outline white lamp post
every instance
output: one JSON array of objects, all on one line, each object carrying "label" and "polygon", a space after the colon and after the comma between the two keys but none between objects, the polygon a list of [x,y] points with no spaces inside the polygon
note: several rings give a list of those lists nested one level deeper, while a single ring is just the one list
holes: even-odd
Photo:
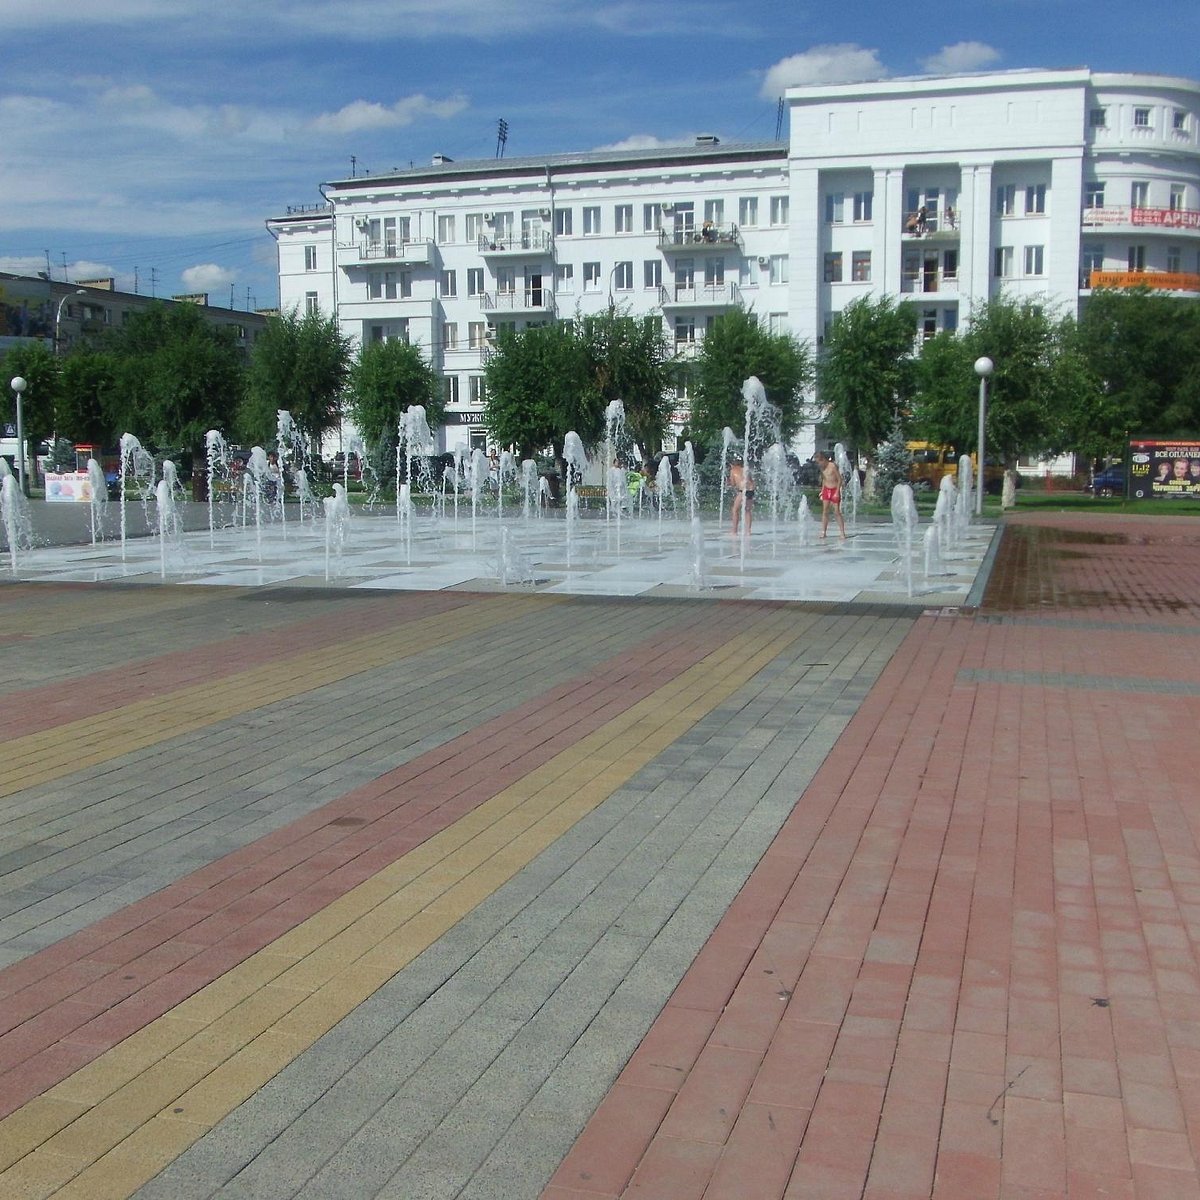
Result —
[{"label": "white lamp post", "polygon": [[61,298],[57,307],[54,328],[54,351],[56,355],[61,354],[60,326],[64,307],[75,296],[87,294],[85,289],[79,288]]},{"label": "white lamp post", "polygon": [[984,475],[986,456],[986,417],[988,380],[994,369],[993,361],[985,356],[977,359],[974,364],[975,373],[980,377],[978,411],[978,466],[976,486],[975,510],[976,516],[981,516],[983,507]]},{"label": "white lamp post", "polygon": [[26,484],[23,419],[23,394],[27,387],[27,382],[22,376],[12,377],[10,385],[15,395],[16,411],[16,459],[18,482],[23,495],[28,495]]}]

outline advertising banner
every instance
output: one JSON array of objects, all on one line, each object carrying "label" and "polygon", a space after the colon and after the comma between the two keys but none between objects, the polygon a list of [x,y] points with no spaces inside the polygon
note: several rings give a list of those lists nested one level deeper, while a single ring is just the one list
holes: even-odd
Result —
[{"label": "advertising banner", "polygon": [[1200,501],[1200,440],[1131,439],[1129,446],[1130,478],[1129,495],[1134,498],[1186,498]]},{"label": "advertising banner", "polygon": [[85,472],[67,472],[65,473],[46,473],[44,477],[45,483],[45,498],[46,502],[69,503],[90,503],[94,497],[90,476]]}]

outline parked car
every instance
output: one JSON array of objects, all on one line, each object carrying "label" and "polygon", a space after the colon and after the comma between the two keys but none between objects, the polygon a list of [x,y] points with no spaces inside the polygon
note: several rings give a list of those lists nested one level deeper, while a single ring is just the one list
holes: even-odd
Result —
[{"label": "parked car", "polygon": [[1099,497],[1123,496],[1125,492],[1125,470],[1123,465],[1111,465],[1096,473],[1084,489]]}]

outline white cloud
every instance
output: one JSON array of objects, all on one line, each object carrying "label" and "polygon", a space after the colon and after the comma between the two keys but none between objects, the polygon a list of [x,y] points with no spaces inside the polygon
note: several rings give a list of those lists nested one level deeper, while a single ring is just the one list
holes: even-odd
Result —
[{"label": "white cloud", "polygon": [[858,82],[885,78],[889,73],[880,61],[876,50],[864,48],[851,43],[815,46],[804,52],[782,59],[767,70],[760,94],[765,98],[772,99],[781,95],[788,87],[834,83]]},{"label": "white cloud", "polygon": [[978,41],[963,41],[944,47],[937,53],[923,60],[921,64],[923,70],[930,74],[953,74],[974,71],[998,61],[1002,55],[996,49]]},{"label": "white cloud", "polygon": [[467,98],[460,94],[441,100],[433,100],[421,93],[401,99],[390,105],[362,100],[355,101],[334,112],[323,113],[306,122],[306,128],[316,133],[340,135],[366,129],[382,129],[408,126],[418,119],[428,118],[449,119],[467,107]]},{"label": "white cloud", "polygon": [[688,144],[694,139],[690,137],[682,137],[674,139],[664,139],[648,134],[634,134],[614,143],[599,146],[594,149],[600,152],[655,149],[661,147],[676,146]]},{"label": "white cloud", "polygon": [[236,281],[238,275],[235,271],[210,263],[188,267],[179,274],[182,282],[190,292],[209,292],[228,286]]}]

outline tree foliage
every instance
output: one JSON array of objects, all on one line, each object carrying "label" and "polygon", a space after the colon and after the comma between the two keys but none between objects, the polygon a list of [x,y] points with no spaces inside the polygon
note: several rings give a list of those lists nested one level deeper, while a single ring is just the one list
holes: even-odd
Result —
[{"label": "tree foliage", "polygon": [[916,317],[913,305],[886,297],[865,296],[850,303],[833,321],[818,360],[817,391],[832,435],[869,454],[887,438],[897,411],[908,409],[913,389]]},{"label": "tree foliage", "polygon": [[492,438],[501,445],[514,445],[522,459],[550,446],[560,458],[564,435],[574,430],[586,445],[598,441],[603,425],[604,409],[598,389],[592,384],[585,344],[570,321],[519,330],[500,330],[485,367],[485,422]]},{"label": "tree foliage", "polygon": [[930,441],[953,445],[960,451],[977,450],[979,380],[973,365],[981,357],[991,358],[995,368],[989,384],[986,434],[988,455],[1012,469],[1021,454],[1053,454],[1072,447],[1069,413],[1089,408],[1094,380],[1076,346],[1072,319],[1055,317],[1033,300],[999,297],[989,302],[974,316],[965,332],[940,334],[925,343],[918,364],[919,386],[912,425]]},{"label": "tree foliage", "polygon": [[613,400],[621,400],[624,409],[627,431],[645,462],[660,450],[673,405],[674,370],[671,351],[658,316],[634,317],[620,310],[611,310],[580,322],[576,327],[582,343],[587,377],[602,413]]},{"label": "tree foliage", "polygon": [[347,393],[349,412],[371,450],[383,461],[393,461],[398,440],[398,428],[401,414],[413,405],[424,406],[428,423],[435,429],[441,424],[444,408],[437,375],[418,348],[402,340],[393,339],[365,344],[349,371]]},{"label": "tree foliage", "polygon": [[878,445],[873,456],[875,489],[877,498],[884,503],[890,502],[892,491],[899,484],[909,481],[914,456],[907,446],[907,437],[900,412],[896,411],[893,415],[892,424],[886,439]]},{"label": "tree foliage", "polygon": [[717,318],[704,337],[700,354],[690,376],[694,389],[690,429],[696,444],[707,443],[718,437],[726,426],[737,430],[745,421],[742,387],[746,379],[754,375],[763,383],[768,399],[781,413],[781,439],[789,441],[805,417],[804,396],[813,383],[814,371],[810,348],[789,334],[771,334],[751,311],[735,308]]},{"label": "tree foliage", "polygon": [[247,373],[245,400],[238,415],[239,436],[250,442],[266,442],[276,434],[279,410],[288,410],[297,429],[313,443],[339,423],[343,393],[353,356],[350,339],[341,332],[337,318],[314,311],[301,315],[295,310],[269,319],[266,328],[254,344]]},{"label": "tree foliage", "polygon": [[113,335],[111,346],[117,366],[112,411],[121,432],[130,432],[152,445],[199,449],[209,428],[230,429],[242,395],[245,359],[232,328],[211,325],[195,307],[185,304],[159,305],[134,313],[126,325]]},{"label": "tree foliage", "polygon": [[24,378],[27,385],[22,397],[22,416],[23,432],[27,443],[34,446],[50,437],[55,430],[55,413],[61,386],[60,362],[47,346],[40,341],[17,345],[4,356],[4,389],[7,401],[6,410],[13,415],[9,419],[15,422],[15,398],[10,386],[11,379],[18,377]]},{"label": "tree foliage", "polygon": [[120,373],[120,364],[111,352],[84,347],[72,353],[62,360],[60,394],[56,417],[56,430],[59,436],[73,441],[105,446],[116,445],[121,431],[116,428],[116,410],[119,406],[117,381]]}]

